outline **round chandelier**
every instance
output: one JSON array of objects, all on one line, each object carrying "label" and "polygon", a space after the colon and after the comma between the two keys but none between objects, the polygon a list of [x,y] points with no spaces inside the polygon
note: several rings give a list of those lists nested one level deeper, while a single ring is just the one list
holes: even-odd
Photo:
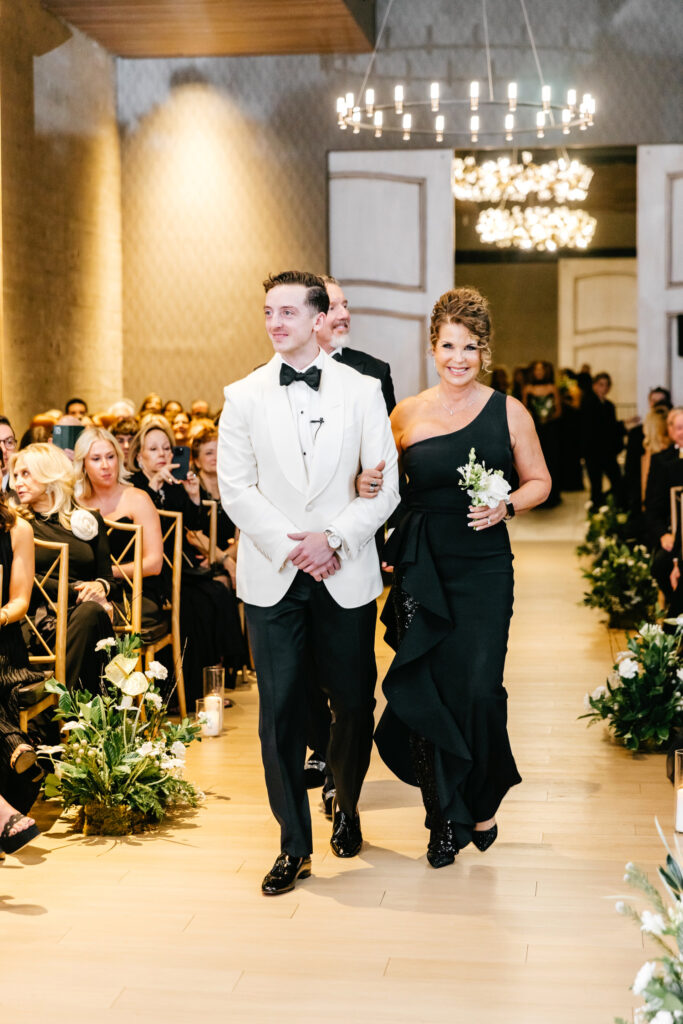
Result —
[{"label": "round chandelier", "polygon": [[569,135],[574,128],[584,132],[595,123],[596,101],[590,92],[580,95],[576,88],[570,88],[561,102],[553,96],[552,86],[544,81],[524,0],[520,2],[540,81],[540,96],[525,99],[519,95],[517,81],[508,82],[506,97],[495,98],[485,0],[481,0],[488,74],[488,96],[483,95],[479,80],[470,81],[468,96],[449,95],[437,80],[431,83],[428,96],[411,97],[405,83],[396,83],[391,100],[384,100],[368,83],[386,23],[394,1],[390,0],[359,93],[350,91],[337,98],[336,107],[338,128],[357,134],[366,132],[379,139],[385,134],[400,135],[403,141],[409,141],[412,136],[430,137],[438,143],[467,139],[476,144],[480,139],[514,141],[533,134],[540,140],[547,135]]},{"label": "round chandelier", "polygon": [[521,207],[516,205],[509,209],[498,207],[490,207],[481,211],[475,229],[483,242],[503,248],[515,247],[520,249],[553,252],[561,248],[587,248],[592,240],[597,223],[596,219],[580,209],[572,209],[566,206],[546,207]]},{"label": "round chandelier", "polygon": [[542,164],[534,164],[531,152],[525,151],[521,153],[521,163],[504,156],[478,164],[474,156],[456,157],[453,162],[452,175],[452,187],[455,198],[462,201],[478,202],[526,202],[531,195],[536,195],[541,202],[555,201],[559,203],[585,201],[594,171],[576,159],[569,160],[565,155]]}]

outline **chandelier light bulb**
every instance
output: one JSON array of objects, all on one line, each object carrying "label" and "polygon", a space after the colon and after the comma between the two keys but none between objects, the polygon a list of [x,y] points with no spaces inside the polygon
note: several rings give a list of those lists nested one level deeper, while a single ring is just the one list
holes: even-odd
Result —
[{"label": "chandelier light bulb", "polygon": [[480,120],[478,115],[472,115],[470,119],[470,124],[471,142],[478,142],[478,134],[479,130]]},{"label": "chandelier light bulb", "polygon": [[551,92],[551,87],[548,85],[542,85],[542,97],[543,111],[546,112],[550,110]]},{"label": "chandelier light bulb", "polygon": [[576,108],[577,100],[577,90],[572,88],[567,91],[567,105],[573,112]]},{"label": "chandelier light bulb", "polygon": [[352,118],[353,124],[353,134],[360,134],[361,111],[360,107],[357,106],[353,108]]},{"label": "chandelier light bulb", "polygon": [[345,103],[347,111],[351,111],[354,106],[354,94],[351,92],[347,92],[345,98]]},{"label": "chandelier light bulb", "polygon": [[470,95],[470,109],[473,111],[477,111],[479,104],[479,81],[472,81],[470,84],[469,97]]},{"label": "chandelier light bulb", "polygon": [[410,137],[412,122],[412,115],[409,113],[405,113],[402,120],[403,134],[403,141],[408,141]]},{"label": "chandelier light bulb", "polygon": [[514,116],[512,113],[508,113],[505,117],[505,137],[506,141],[513,141],[514,120]]},{"label": "chandelier light bulb", "polygon": [[346,131],[346,124],[344,118],[346,115],[347,109],[344,97],[342,96],[337,98],[337,123],[339,128]]},{"label": "chandelier light bulb", "polygon": [[572,119],[572,115],[571,111],[568,107],[564,107],[562,111],[562,133],[566,135],[570,134],[570,123]]},{"label": "chandelier light bulb", "polygon": [[536,123],[537,131],[536,133],[538,138],[544,138],[545,115],[544,110],[539,110],[536,115]]},{"label": "chandelier light bulb", "polygon": [[435,119],[436,142],[443,142],[443,134],[445,126],[445,119],[444,115],[438,114]]},{"label": "chandelier light bulb", "polygon": [[430,87],[430,103],[432,112],[436,112],[439,110],[440,92],[439,82],[433,82]]},{"label": "chandelier light bulb", "polygon": [[383,112],[380,110],[376,110],[374,113],[374,137],[379,139],[382,135],[383,117]]},{"label": "chandelier light bulb", "polygon": [[394,102],[396,114],[400,115],[403,113],[404,89],[402,85],[396,85],[394,91]]},{"label": "chandelier light bulb", "polygon": [[367,88],[365,95],[365,101],[366,113],[368,117],[372,117],[374,108],[375,98],[375,93],[373,88]]},{"label": "chandelier light bulb", "polygon": [[508,86],[508,103],[510,112],[515,112],[517,105],[517,82],[510,82]]},{"label": "chandelier light bulb", "polygon": [[562,248],[586,249],[592,241],[597,223],[595,219],[582,210],[573,210],[566,206],[521,208],[515,205],[511,210],[498,207],[491,207],[481,211],[475,228],[482,242],[504,248],[516,247],[528,251],[532,249],[554,252]]},{"label": "chandelier light bulb", "polygon": [[533,162],[531,153],[524,151],[519,162],[512,163],[508,156],[478,164],[473,156],[454,159],[452,167],[452,188],[455,199],[480,203],[524,203],[533,195],[537,195],[542,201],[553,201],[560,203],[585,200],[593,174],[591,169],[577,160],[567,161],[560,159],[538,165]]}]

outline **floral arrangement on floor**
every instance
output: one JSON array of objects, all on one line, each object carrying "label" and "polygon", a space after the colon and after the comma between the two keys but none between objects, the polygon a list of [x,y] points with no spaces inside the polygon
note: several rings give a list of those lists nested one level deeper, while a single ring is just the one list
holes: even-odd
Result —
[{"label": "floral arrangement on floor", "polygon": [[589,724],[605,720],[616,739],[632,751],[644,750],[651,751],[665,748],[676,730],[683,729],[683,670],[681,658],[681,640],[683,625],[673,634],[666,634],[659,625],[644,623],[636,635],[628,638],[627,649],[617,654],[615,663],[606,683],[584,698],[586,713],[580,717],[589,719]]},{"label": "floral arrangement on floor", "polygon": [[71,692],[64,685],[52,680],[45,687],[58,696],[58,706],[54,717],[62,722],[61,731],[67,735],[62,745],[38,747],[39,752],[50,758],[54,770],[45,778],[44,791],[46,798],[59,798],[65,810],[77,807],[76,829],[87,834],[121,835],[141,831],[160,823],[170,808],[182,804],[196,806],[202,795],[192,783],[183,778],[186,746],[199,737],[200,726],[186,718],[178,725],[167,719],[167,707],[156,684],[167,677],[167,670],[158,662],[153,662],[147,672],[137,670],[141,639],[134,635],[100,640],[95,650],[106,650],[111,657],[102,674],[101,692],[94,695],[84,690]]},{"label": "floral arrangement on floor", "polygon": [[[625,881],[645,895],[655,909],[639,911],[620,900],[615,906],[618,912],[633,919],[639,926],[641,931],[658,945],[662,955],[656,960],[646,962],[639,970],[632,986],[632,991],[645,999],[645,1005],[635,1010],[634,1019],[637,1023],[670,1024],[683,1021],[683,875],[680,853],[676,842],[678,858],[673,856],[657,821],[657,827],[667,851],[666,867],[659,867],[658,872],[665,888],[665,898],[643,871],[631,862],[626,865]],[[621,1018],[616,1018],[616,1024],[628,1024]]]},{"label": "floral arrangement on floor", "polygon": [[607,495],[605,504],[594,511],[592,503],[587,501],[586,508],[588,514],[585,540],[576,549],[579,556],[599,557],[609,543],[616,540],[626,543],[633,540],[630,518],[628,514],[617,507],[611,495]]}]

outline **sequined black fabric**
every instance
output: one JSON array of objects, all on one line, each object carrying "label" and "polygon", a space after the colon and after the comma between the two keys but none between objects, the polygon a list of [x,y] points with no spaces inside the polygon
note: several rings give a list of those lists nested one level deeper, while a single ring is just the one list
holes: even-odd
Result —
[{"label": "sequined black fabric", "polygon": [[404,590],[400,579],[395,581],[391,591],[391,597],[394,607],[397,641],[401,643],[414,618],[419,606],[419,602]]}]

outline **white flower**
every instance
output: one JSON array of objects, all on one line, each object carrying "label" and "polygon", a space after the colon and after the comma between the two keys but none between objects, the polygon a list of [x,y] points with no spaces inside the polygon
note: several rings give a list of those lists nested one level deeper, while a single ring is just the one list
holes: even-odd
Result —
[{"label": "white flower", "polygon": [[72,511],[70,519],[70,525],[72,533],[79,539],[85,541],[93,540],[97,536],[99,529],[97,520],[92,513],[84,509],[77,508]]},{"label": "white flower", "polygon": [[162,699],[160,695],[152,691],[148,691],[145,695],[145,700],[149,703],[153,704],[156,709],[161,709],[162,705]]},{"label": "white flower", "polygon": [[683,668],[681,668],[677,670],[676,675],[678,680],[682,682],[683,682]]},{"label": "white flower", "polygon": [[165,666],[158,661],[154,660],[150,664],[146,674],[150,678],[161,680],[165,680],[168,675],[168,671]]},{"label": "white flower", "polygon": [[35,748],[37,753],[49,755],[60,753],[64,752],[64,746],[60,745],[51,746],[42,744]]},{"label": "white flower", "polygon": [[118,706],[118,710],[125,710],[131,708],[133,703],[133,697],[129,695],[121,697],[121,702]]},{"label": "white flower", "polygon": [[590,701],[590,695],[586,692],[583,699],[583,704],[584,710],[589,711],[593,710]]},{"label": "white flower", "polygon": [[83,730],[87,727],[82,723],[75,720],[70,720],[62,725],[60,731],[65,732],[70,731],[74,729],[79,729]]},{"label": "white flower", "polygon": [[620,914],[625,914],[626,906],[624,902],[620,900],[616,902],[615,906],[616,912]]},{"label": "white flower", "polygon": [[617,652],[615,659],[615,662],[618,663],[626,659],[631,658],[631,652],[627,650]]},{"label": "white flower", "polygon": [[138,751],[139,755],[143,757],[148,756],[154,754],[155,750],[155,745],[150,741],[146,741],[138,747]]},{"label": "white flower", "polygon": [[119,653],[111,660],[104,670],[104,674],[111,683],[117,686],[121,686],[122,681],[134,670],[138,662],[138,658],[128,658]]},{"label": "white flower", "polygon": [[604,505],[599,507],[598,512],[601,515],[605,515],[609,512],[608,506]]},{"label": "white flower", "polygon": [[647,639],[651,639],[658,634],[663,634],[663,629],[659,624],[646,623],[642,625],[639,631],[640,636]]},{"label": "white flower", "polygon": [[651,1024],[674,1024],[674,1018],[671,1012],[667,1010],[659,1010],[653,1018],[651,1018]]},{"label": "white flower", "polygon": [[644,910],[641,915],[641,931],[657,935],[661,935],[664,933],[666,926],[664,919],[660,914],[655,914],[648,910]]},{"label": "white flower", "polygon": [[634,994],[641,995],[644,991],[646,987],[655,975],[657,964],[654,962],[646,962],[640,969],[637,974],[632,987]]},{"label": "white flower", "polygon": [[116,642],[114,637],[109,637],[99,640],[95,646],[95,651],[98,652],[104,650],[108,651],[112,647],[114,646]]},{"label": "white flower", "polygon": [[511,486],[501,475],[490,473],[485,476],[482,480],[478,495],[483,502],[490,507],[494,507],[506,499],[511,490]]},{"label": "white flower", "polygon": [[639,667],[638,662],[631,658],[626,658],[620,662],[618,671],[621,677],[625,679],[633,679],[638,675]]},{"label": "white flower", "polygon": [[186,750],[184,744],[180,740],[176,740],[170,747],[170,753],[175,757],[185,762]]},{"label": "white flower", "polygon": [[124,694],[130,697],[138,696],[146,692],[149,686],[149,682],[143,672],[136,671],[132,673],[120,682],[116,684],[122,692]]},{"label": "white flower", "polygon": [[161,768],[166,771],[168,771],[177,778],[182,778],[183,773],[185,766],[185,761],[171,757],[162,757],[161,762]]},{"label": "white flower", "polygon": [[591,695],[593,700],[597,700],[603,697],[607,696],[608,692],[607,687],[603,685],[604,686],[598,686]]}]

